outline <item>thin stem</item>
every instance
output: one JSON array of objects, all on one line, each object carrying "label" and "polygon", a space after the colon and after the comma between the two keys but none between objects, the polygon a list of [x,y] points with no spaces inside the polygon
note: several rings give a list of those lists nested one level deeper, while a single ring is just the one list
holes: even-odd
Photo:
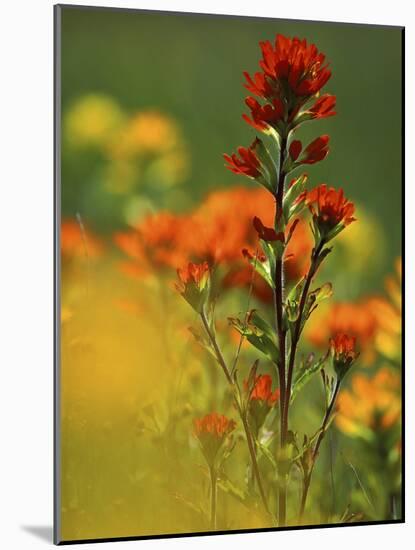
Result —
[{"label": "thin stem", "polygon": [[317,458],[320,447],[325,435],[327,425],[331,415],[338,393],[340,386],[340,381],[341,380],[337,379],[336,385],[329,405],[327,409],[321,426],[319,435],[315,446],[313,451],[310,469],[304,481],[303,491],[301,500],[299,516],[299,521],[302,521],[311,480],[312,475]]},{"label": "thin stem", "polygon": [[249,451],[253,469],[262,502],[267,514],[270,514],[265,494],[257,461],[256,453],[251,432],[246,417],[239,401],[236,396],[235,390],[236,386],[229,373],[225,360],[216,340],[215,336],[210,328],[205,312],[202,310],[201,318],[206,331],[214,349],[218,361],[224,372],[228,382],[234,391],[234,401],[242,421]]},{"label": "thin stem", "polygon": [[216,519],[217,497],[217,474],[215,469],[212,465],[209,468],[210,473],[211,487],[211,497],[210,520],[210,528],[216,531],[217,523]]},{"label": "thin stem", "polygon": [[301,328],[305,306],[309,290],[312,280],[316,273],[318,264],[317,264],[321,251],[324,246],[324,240],[321,240],[317,247],[313,250],[310,267],[306,277],[306,279],[300,300],[299,309],[299,314],[294,328],[294,332],[292,338],[288,367],[286,387],[286,396],[283,417],[284,415],[284,426],[288,426],[288,421],[289,405],[291,394],[291,390],[293,374],[297,349],[301,332]]},{"label": "thin stem", "polygon": [[[287,395],[286,384],[286,332],[283,322],[284,282],[283,258],[281,257],[276,261],[275,276],[275,286],[274,299],[276,322],[276,328],[278,336],[280,361],[279,359],[278,370],[280,390],[280,446],[282,450],[285,447],[288,429],[284,421],[285,418],[284,413],[286,406]],[[278,183],[275,197],[276,201],[275,224],[276,230],[280,228],[280,224],[283,214],[283,204],[285,179],[284,164],[287,152],[287,136],[281,137],[280,152],[280,158],[278,174]],[[287,496],[286,477],[284,474],[279,480],[278,493],[278,520],[279,526],[284,526],[286,522],[286,500]]]},{"label": "thin stem", "polygon": [[218,361],[224,372],[226,378],[229,384],[233,385],[233,381],[230,374],[228,369],[224,358],[220,349],[218,345],[215,337],[210,327],[204,311],[201,311],[201,318],[205,329],[208,335],[213,347]]}]

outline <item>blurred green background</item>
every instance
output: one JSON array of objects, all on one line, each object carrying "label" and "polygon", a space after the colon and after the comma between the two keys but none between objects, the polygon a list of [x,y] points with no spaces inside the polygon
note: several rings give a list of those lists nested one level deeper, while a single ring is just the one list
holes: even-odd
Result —
[{"label": "blurred green background", "polygon": [[[126,112],[155,109],[173,117],[180,127],[189,152],[189,170],[178,194],[162,206],[175,210],[182,210],[194,204],[210,190],[242,183],[236,176],[224,169],[222,153],[232,151],[239,145],[247,145],[254,139],[254,130],[243,122],[241,115],[246,109],[243,101],[247,93],[243,86],[243,70],[256,71],[260,57],[259,40],[273,39],[276,33],[301,36],[313,42],[327,55],[334,74],[325,89],[337,96],[337,116],[301,128],[299,137],[307,142],[319,134],[328,133],[331,137],[331,150],[327,159],[309,169],[312,185],[322,182],[344,187],[347,195],[377,218],[383,228],[385,253],[378,272],[373,275],[370,285],[380,289],[383,274],[396,256],[401,254],[401,28],[356,25],[144,12],[64,8],[62,14],[62,109],[64,114],[82,96],[93,92],[113,97]],[[79,211],[99,233],[111,232],[124,225],[119,204],[127,199],[110,193],[91,176],[96,158],[64,147],[62,161],[62,216],[72,217]],[[149,193],[157,203],[157,189],[132,189],[131,194]]]}]

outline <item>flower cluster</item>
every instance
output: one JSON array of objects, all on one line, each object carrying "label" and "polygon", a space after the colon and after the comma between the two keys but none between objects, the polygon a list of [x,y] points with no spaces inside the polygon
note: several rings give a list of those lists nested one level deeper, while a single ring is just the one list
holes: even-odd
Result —
[{"label": "flower cluster", "polygon": [[[262,58],[259,65],[263,72],[256,72],[252,77],[245,71],[246,85],[248,91],[266,102],[262,105],[251,96],[246,99],[246,103],[251,113],[251,118],[244,114],[244,119],[256,129],[267,133],[271,128],[279,132],[284,124],[290,124],[294,127],[302,121],[318,118],[324,118],[334,115],[335,97],[329,94],[319,95],[321,90],[331,76],[331,72],[325,62],[325,56],[317,50],[316,46],[296,37],[290,38],[278,34],[273,45],[270,41],[261,42]],[[313,101],[312,105],[307,105],[309,101]]]}]

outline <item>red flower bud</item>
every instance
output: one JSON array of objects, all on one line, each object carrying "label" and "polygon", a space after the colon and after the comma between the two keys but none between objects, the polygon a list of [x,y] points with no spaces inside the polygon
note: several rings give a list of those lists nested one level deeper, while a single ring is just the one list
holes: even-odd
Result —
[{"label": "red flower bud", "polygon": [[301,141],[297,140],[294,140],[291,144],[289,148],[289,152],[290,156],[293,161],[296,161],[300,154],[302,150],[302,145]]},{"label": "red flower bud", "polygon": [[324,159],[327,155],[329,150],[328,147],[329,137],[328,135],[324,135],[319,137],[314,140],[305,148],[304,153],[304,157],[301,161],[302,164],[313,164]]}]

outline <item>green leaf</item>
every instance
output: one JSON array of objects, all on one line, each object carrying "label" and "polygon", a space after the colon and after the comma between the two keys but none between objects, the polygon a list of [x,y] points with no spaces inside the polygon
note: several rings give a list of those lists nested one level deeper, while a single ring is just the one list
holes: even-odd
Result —
[{"label": "green leaf", "polygon": [[307,365],[300,370],[293,384],[291,395],[291,402],[293,402],[301,389],[310,381],[313,375],[321,370],[328,358],[327,354],[314,363],[313,362],[307,366]]},{"label": "green leaf", "polygon": [[294,215],[299,214],[303,209],[305,207],[304,202],[296,203],[296,200],[303,191],[305,191],[307,184],[307,180],[308,178],[306,174],[302,174],[297,178],[294,181],[288,188],[285,194],[284,198],[283,207],[283,211],[284,217],[287,223]]},{"label": "green leaf", "polygon": [[264,320],[253,310],[252,310],[248,316],[248,320],[246,323],[242,323],[238,318],[229,318],[230,324],[255,347],[276,364],[279,360],[279,353],[275,341],[275,336],[269,324]]},{"label": "green leaf", "polygon": [[275,288],[275,284],[272,275],[271,267],[268,258],[265,262],[261,262],[259,258],[252,257],[248,259],[249,263],[253,266],[255,270],[267,283],[271,288]]},{"label": "green leaf", "polygon": [[312,312],[316,309],[321,302],[331,297],[333,293],[332,283],[328,282],[320,287],[308,293],[304,309],[301,326],[301,331]]},{"label": "green leaf", "polygon": [[249,507],[251,504],[249,500],[246,496],[243,490],[239,488],[228,478],[222,473],[217,483],[219,488],[228,494],[232,496],[239,502],[245,506]]},{"label": "green leaf", "polygon": [[275,470],[278,470],[278,464],[277,459],[269,449],[267,446],[257,441],[257,445],[263,454],[271,464]]},{"label": "green leaf", "polygon": [[261,140],[257,138],[255,142],[255,151],[260,161],[261,165],[266,171],[266,175],[262,172],[266,181],[261,182],[273,195],[277,188],[277,183],[278,177],[277,172],[277,168],[267,148]]}]

